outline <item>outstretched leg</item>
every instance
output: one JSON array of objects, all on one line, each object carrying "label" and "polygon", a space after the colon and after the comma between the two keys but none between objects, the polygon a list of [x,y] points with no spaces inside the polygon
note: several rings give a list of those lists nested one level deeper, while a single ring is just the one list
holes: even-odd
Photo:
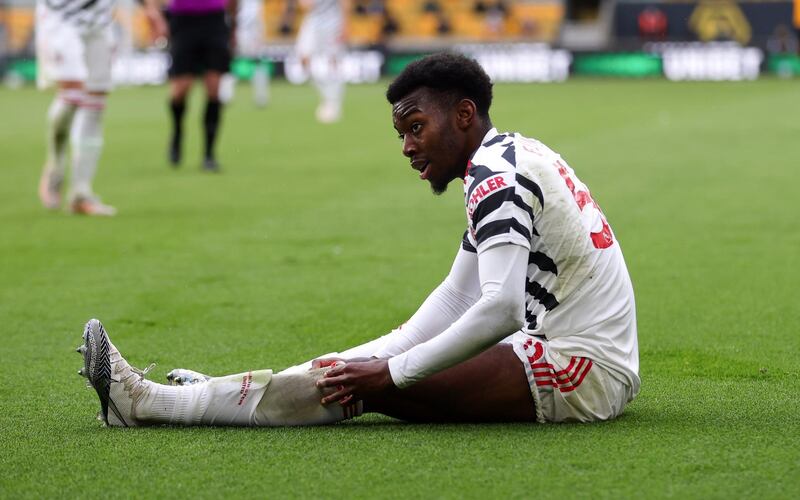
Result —
[{"label": "outstretched leg", "polygon": [[252,371],[223,377],[213,377],[205,381],[189,385],[177,386],[158,384],[144,378],[148,370],[139,370],[128,364],[110,340],[102,324],[93,318],[86,325],[83,336],[84,344],[77,349],[84,356],[84,366],[80,371],[96,391],[100,400],[102,418],[109,426],[135,426],[161,424],[239,426],[316,425],[337,422],[360,414],[360,404],[343,407],[339,405],[321,406],[320,401],[323,395],[316,387],[315,382],[326,372],[325,368],[298,373],[273,374],[271,370]]}]

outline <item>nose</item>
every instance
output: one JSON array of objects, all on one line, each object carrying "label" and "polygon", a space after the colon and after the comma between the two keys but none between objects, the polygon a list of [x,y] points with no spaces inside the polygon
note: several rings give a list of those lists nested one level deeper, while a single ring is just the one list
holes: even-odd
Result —
[{"label": "nose", "polygon": [[402,151],[404,156],[411,158],[416,154],[417,150],[417,146],[411,134],[405,134],[403,138],[403,144]]}]

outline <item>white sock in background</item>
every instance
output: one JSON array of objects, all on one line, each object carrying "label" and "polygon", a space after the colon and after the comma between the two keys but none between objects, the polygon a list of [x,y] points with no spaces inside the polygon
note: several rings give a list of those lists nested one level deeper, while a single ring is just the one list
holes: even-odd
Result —
[{"label": "white sock in background", "polygon": [[320,95],[321,101],[317,109],[316,114],[317,120],[323,123],[333,123],[339,121],[341,117],[342,102],[344,94],[344,81],[337,58],[331,57],[327,58],[320,58],[312,61],[310,71],[311,77]]},{"label": "white sock in background", "polygon": [[88,198],[93,197],[92,184],[103,145],[102,124],[106,95],[86,94],[76,112],[71,129],[70,140],[72,148],[72,177],[70,198]]},{"label": "white sock in background", "polygon": [[340,111],[344,94],[344,83],[341,77],[337,74],[332,74],[329,79],[322,83],[322,90],[323,100],[331,106]]},{"label": "white sock in background", "polygon": [[263,61],[258,61],[255,66],[251,81],[253,92],[253,96],[254,102],[257,106],[262,107],[266,106],[269,102],[270,98],[270,76],[268,64]]},{"label": "white sock in background", "polygon": [[235,96],[237,78],[232,73],[224,73],[220,78],[217,96],[219,101],[224,104],[232,102]]},{"label": "white sock in background", "polygon": [[56,94],[48,110],[47,119],[47,131],[46,135],[47,151],[45,170],[49,170],[50,181],[53,187],[60,186],[64,179],[66,164],[66,151],[70,128],[76,110],[83,97],[83,89],[63,89]]}]

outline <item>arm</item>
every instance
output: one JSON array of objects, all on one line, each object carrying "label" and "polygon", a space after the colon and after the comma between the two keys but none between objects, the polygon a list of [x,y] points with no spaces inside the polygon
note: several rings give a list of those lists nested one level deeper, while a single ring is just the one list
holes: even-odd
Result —
[{"label": "arm", "polygon": [[162,42],[166,43],[166,39],[169,35],[168,27],[161,10],[162,6],[160,0],[142,0],[144,12],[150,26],[151,37],[154,43],[158,45]]},{"label": "arm", "polygon": [[[481,293],[477,270],[478,259],[476,254],[460,248],[447,277],[427,298],[413,316],[402,326],[381,337],[339,353],[329,359],[348,360],[372,357],[386,359],[400,354],[417,345],[429,340],[443,331],[460,317],[477,301]],[[323,357],[314,361],[324,361],[328,358]],[[319,362],[311,366],[318,367]]]},{"label": "arm", "polygon": [[509,244],[503,244],[486,249],[479,256],[481,298],[456,321],[437,336],[412,348],[405,352],[388,360],[377,360],[334,367],[317,383],[319,387],[335,387],[337,391],[323,398],[323,405],[350,396],[359,398],[376,393],[392,385],[403,388],[476,355],[515,331],[522,326],[524,314],[524,291],[526,276],[528,251],[525,247]]},{"label": "arm", "polygon": [[461,317],[480,297],[481,291],[478,275],[478,259],[477,254],[460,249],[448,275],[442,283],[430,294],[417,311],[403,326],[393,331],[385,344],[372,355],[378,358],[389,358],[400,354],[419,344],[423,343],[438,335]]},{"label": "arm", "polygon": [[237,18],[238,10],[238,0],[228,0],[226,6],[226,11],[229,23],[230,34],[229,41],[232,53],[236,47],[236,35],[238,16]]},{"label": "arm", "polygon": [[476,355],[519,329],[523,325],[524,311],[524,292],[526,281],[528,250],[518,245],[503,244],[484,250],[479,257],[481,298],[462,316],[439,335],[389,360],[388,365],[392,380],[400,388],[406,387],[433,374],[457,364]]}]

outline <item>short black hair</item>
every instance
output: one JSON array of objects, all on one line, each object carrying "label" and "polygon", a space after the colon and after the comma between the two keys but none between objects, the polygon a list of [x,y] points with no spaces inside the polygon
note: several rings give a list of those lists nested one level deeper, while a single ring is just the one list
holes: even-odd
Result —
[{"label": "short black hair", "polygon": [[425,57],[409,64],[388,87],[386,97],[390,103],[394,104],[419,88],[426,87],[439,92],[451,100],[451,104],[455,104],[462,99],[467,98],[475,103],[478,114],[484,117],[488,117],[492,99],[492,84],[490,78],[479,64],[475,60],[460,54],[448,52],[443,52]]}]

